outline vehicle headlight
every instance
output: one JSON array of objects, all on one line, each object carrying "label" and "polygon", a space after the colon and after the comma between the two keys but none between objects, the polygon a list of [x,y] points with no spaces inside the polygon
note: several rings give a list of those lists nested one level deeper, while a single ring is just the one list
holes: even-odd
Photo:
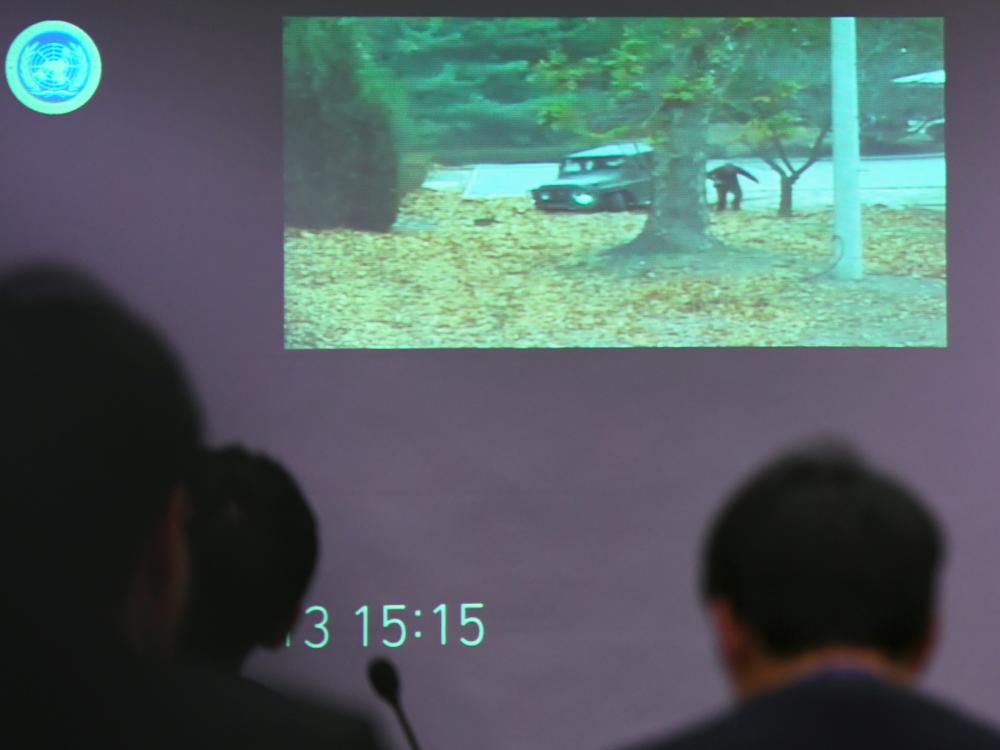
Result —
[{"label": "vehicle headlight", "polygon": [[593,204],[597,198],[592,194],[582,190],[574,190],[571,196],[573,201],[579,205],[586,206]]},{"label": "vehicle headlight", "polygon": [[543,201],[547,201],[551,200],[552,196],[551,192],[546,190],[542,190],[537,194],[539,199]]}]

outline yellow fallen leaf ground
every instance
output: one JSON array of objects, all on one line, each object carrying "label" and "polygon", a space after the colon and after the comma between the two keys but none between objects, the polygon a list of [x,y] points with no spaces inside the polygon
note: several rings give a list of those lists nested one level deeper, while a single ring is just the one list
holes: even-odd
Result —
[{"label": "yellow fallen leaf ground", "polygon": [[334,348],[842,346],[944,346],[946,342],[946,290],[945,215],[939,210],[868,207],[863,212],[866,279],[856,282],[833,281],[822,275],[835,259],[831,210],[803,211],[788,219],[762,212],[712,213],[711,233],[731,248],[722,252],[680,256],[610,257],[603,252],[636,236],[646,220],[645,213],[547,213],[536,210],[528,197],[472,202],[452,193],[418,190],[405,197],[397,233],[382,234],[349,230],[309,231],[288,228],[285,237],[286,347],[295,349]]}]

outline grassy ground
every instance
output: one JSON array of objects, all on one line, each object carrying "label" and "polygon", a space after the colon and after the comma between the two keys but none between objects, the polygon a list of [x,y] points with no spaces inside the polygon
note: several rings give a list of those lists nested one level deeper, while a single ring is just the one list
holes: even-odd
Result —
[{"label": "grassy ground", "polygon": [[870,207],[864,210],[866,279],[859,282],[831,281],[821,276],[834,257],[830,211],[803,212],[789,219],[758,212],[713,214],[711,232],[731,248],[719,253],[616,259],[602,252],[634,236],[645,222],[645,213],[550,214],[536,211],[528,197],[469,202],[456,194],[419,190],[407,195],[399,223],[410,231],[383,235],[349,230],[311,232],[289,229],[285,237],[286,345],[290,348],[580,347],[731,346],[942,346],[946,345],[945,228],[943,211]]}]

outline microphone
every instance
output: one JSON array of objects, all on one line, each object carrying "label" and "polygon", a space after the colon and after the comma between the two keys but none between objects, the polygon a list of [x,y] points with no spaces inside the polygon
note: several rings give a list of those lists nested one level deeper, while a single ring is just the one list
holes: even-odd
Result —
[{"label": "microphone", "polygon": [[398,672],[392,662],[383,658],[376,658],[369,663],[368,672],[369,680],[376,694],[391,707],[402,727],[408,741],[411,750],[421,750],[409,722],[403,710],[400,700],[401,683]]}]

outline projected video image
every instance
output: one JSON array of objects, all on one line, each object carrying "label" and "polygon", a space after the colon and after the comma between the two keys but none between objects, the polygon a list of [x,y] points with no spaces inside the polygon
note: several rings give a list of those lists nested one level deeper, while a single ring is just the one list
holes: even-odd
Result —
[{"label": "projected video image", "polygon": [[289,349],[659,347],[941,347],[947,344],[943,25],[939,18],[733,18],[288,18],[284,19],[285,345]]}]

